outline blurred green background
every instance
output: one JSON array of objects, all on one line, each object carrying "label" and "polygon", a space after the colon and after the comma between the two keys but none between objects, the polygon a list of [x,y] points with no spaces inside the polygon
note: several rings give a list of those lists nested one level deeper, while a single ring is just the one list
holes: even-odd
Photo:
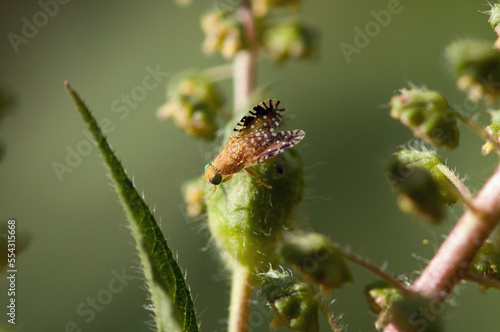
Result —
[{"label": "blurred green background", "polygon": [[[0,141],[5,145],[5,156],[0,162],[0,221],[15,218],[19,232],[29,235],[31,242],[17,262],[17,329],[21,331],[64,331],[69,321],[86,331],[149,331],[150,312],[144,309],[148,296],[138,272],[138,259],[123,213],[95,148],[59,180],[52,167],[53,162],[65,163],[69,150],[88,145],[84,126],[61,82],[68,79],[99,119],[109,118],[115,127],[108,138],[125,167],[154,209],[170,244],[187,275],[203,331],[225,331],[229,291],[226,273],[222,271],[203,222],[186,219],[179,187],[186,180],[201,175],[205,164],[214,156],[219,145],[203,143],[182,133],[170,122],[158,122],[155,110],[165,102],[165,80],[124,117],[112,111],[112,103],[141,84],[149,66],[171,75],[192,67],[203,69],[225,62],[219,55],[206,56],[201,53],[202,34],[199,25],[200,15],[223,0],[197,1],[184,9],[171,1],[71,1],[59,7],[57,13],[15,52],[6,35],[11,32],[21,36],[25,18],[30,21],[43,7],[36,1],[3,1],[1,5],[0,84],[15,95],[16,104],[0,125]],[[402,10],[348,64],[339,47],[342,42],[353,44],[354,29],[374,20],[369,11],[386,9],[389,1],[304,1],[301,16],[321,32],[320,55],[316,60],[276,66],[264,59],[259,62],[258,83],[270,84],[271,96],[285,102],[290,118],[287,129],[303,128],[308,136],[298,147],[306,166],[307,194],[296,215],[297,222],[326,235],[395,274],[406,274],[412,281],[433,254],[462,211],[457,205],[442,226],[430,228],[399,212],[383,173],[389,155],[412,138],[410,131],[389,117],[387,103],[394,92],[411,82],[441,91],[453,105],[465,105],[465,95],[458,91],[443,58],[443,47],[455,40],[468,37],[493,40],[495,36],[487,22],[488,16],[479,12],[490,9],[484,1],[401,1]],[[447,331],[498,331],[500,298],[494,289],[480,295],[475,285],[461,285],[451,297],[445,322]],[[331,307],[350,331],[373,331],[374,317],[362,295],[364,285],[376,278],[352,265],[355,282],[336,292]],[[481,141],[462,126],[462,142],[457,152],[442,151],[450,166],[467,176],[467,184],[476,191],[497,165],[496,156],[480,157]],[[259,302],[251,317],[252,331],[268,331],[272,313]],[[0,279],[1,307],[5,309],[7,284],[4,271]],[[475,104],[467,115],[480,114],[480,120],[486,121],[483,104]],[[88,301],[98,296],[108,304],[92,309]],[[119,292],[108,292],[117,279],[116,275],[124,275]],[[230,102],[230,83],[224,85]],[[2,308],[1,325],[7,320]],[[321,330],[328,330],[323,318]]]}]

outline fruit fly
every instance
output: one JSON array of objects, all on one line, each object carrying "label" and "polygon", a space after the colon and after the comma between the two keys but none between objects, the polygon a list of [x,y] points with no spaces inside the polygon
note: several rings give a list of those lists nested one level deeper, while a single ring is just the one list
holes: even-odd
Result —
[{"label": "fruit fly", "polygon": [[266,162],[269,158],[279,154],[299,143],[305,136],[305,132],[301,130],[296,130],[275,132],[284,115],[285,109],[283,105],[280,109],[280,101],[273,99],[269,99],[253,107],[238,123],[234,128],[230,136],[226,142],[222,150],[212,163],[206,164],[204,177],[206,184],[209,180],[214,185],[214,189],[209,197],[214,193],[217,188],[216,186],[230,180],[234,174],[244,170],[257,179],[261,184],[270,189],[271,186],[262,183],[255,172],[249,168],[254,165]]}]

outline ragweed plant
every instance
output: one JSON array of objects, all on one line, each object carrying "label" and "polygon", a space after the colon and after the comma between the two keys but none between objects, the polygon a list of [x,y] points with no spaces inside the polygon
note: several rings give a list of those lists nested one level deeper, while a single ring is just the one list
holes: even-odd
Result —
[{"label": "ragweed plant", "polygon": [[[206,13],[201,19],[201,27],[205,35],[203,50],[208,54],[220,52],[224,59],[233,63],[230,71],[226,66],[199,71],[192,69],[178,74],[167,86],[167,101],[158,111],[159,118],[172,118],[177,127],[197,138],[213,141],[221,134],[226,142],[213,162],[206,165],[203,176],[208,183],[204,184],[200,178],[186,181],[182,188],[189,217],[205,219],[221,259],[232,275],[228,327],[229,332],[249,331],[250,304],[254,296],[262,296],[275,313],[270,328],[285,327],[292,330],[314,332],[319,330],[319,313],[324,314],[332,331],[344,330],[324,301],[334,296],[334,291],[354,280],[346,260],[370,270],[382,280],[365,288],[369,306],[378,316],[374,327],[386,331],[442,331],[440,316],[445,312],[444,300],[460,281],[478,282],[481,292],[491,287],[500,288],[499,271],[500,255],[498,223],[500,219],[500,167],[491,177],[475,197],[438,153],[438,148],[457,149],[460,142],[459,122],[463,122],[486,140],[481,153],[500,152],[500,111],[491,111],[492,123],[485,127],[455,110],[439,92],[414,86],[400,90],[390,101],[390,115],[409,128],[422,143],[402,149],[393,156],[387,174],[401,209],[436,224],[445,216],[447,207],[462,202],[465,212],[414,284],[387,273],[348,251],[321,234],[303,230],[293,224],[293,213],[304,197],[305,179],[300,153],[293,147],[306,136],[302,130],[276,131],[284,112],[277,100],[266,100],[257,87],[256,73],[257,58],[261,55],[280,65],[293,58],[305,59],[317,54],[314,30],[297,20],[298,0],[243,0],[238,4],[221,6]],[[197,315],[187,283],[153,215],[127,175],[89,110],[68,83],[67,88],[101,151],[129,220],[145,274],[159,331],[198,331]],[[484,99],[493,105],[499,94],[496,78],[500,75],[500,54],[495,44],[466,40],[451,44],[446,50],[447,59],[457,76],[457,87],[466,91],[470,99]],[[217,85],[219,79],[233,78],[233,104],[228,106]],[[489,22],[499,34],[500,5],[493,5]]]},{"label": "ragweed plant", "polygon": [[[451,107],[444,97],[437,91],[412,86],[403,90],[391,99],[391,116],[399,120],[413,131],[414,135],[433,147],[404,149],[396,153],[390,167],[389,176],[398,196],[398,202],[403,211],[416,214],[438,223],[444,216],[444,205],[454,205],[457,201],[463,202],[465,211],[436,253],[410,288],[411,294],[391,300],[393,292],[380,292],[368,295],[382,303],[378,322],[385,332],[400,331],[441,331],[440,318],[445,311],[445,299],[461,281],[477,282],[481,291],[491,288],[499,288],[498,261],[500,250],[498,243],[498,224],[500,220],[500,169],[499,167],[474,197],[458,176],[448,168],[443,158],[438,155],[436,148],[443,147],[454,149],[459,146],[459,133],[457,122],[463,122],[485,140],[481,153],[500,152],[498,129],[498,111],[490,110],[491,123],[485,127]],[[461,40],[446,47],[445,55],[451,69],[457,77],[457,87],[466,92],[470,100],[483,100],[493,108],[499,96],[500,64],[499,42]],[[497,34],[500,14],[500,4],[494,4],[491,9],[489,22]]]}]

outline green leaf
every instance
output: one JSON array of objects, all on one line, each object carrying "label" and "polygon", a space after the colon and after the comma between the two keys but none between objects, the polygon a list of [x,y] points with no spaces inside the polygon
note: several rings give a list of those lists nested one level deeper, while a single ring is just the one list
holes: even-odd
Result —
[{"label": "green leaf", "polygon": [[129,221],[131,233],[135,240],[151,295],[155,313],[158,331],[172,332],[183,331],[197,332],[198,328],[192,298],[182,272],[174,257],[160,228],[153,215],[127,175],[120,162],[112,150],[99,126],[87,107],[74,90],[70,87],[69,83],[65,82],[66,87],[95,140],[103,158],[108,168],[116,190]]}]

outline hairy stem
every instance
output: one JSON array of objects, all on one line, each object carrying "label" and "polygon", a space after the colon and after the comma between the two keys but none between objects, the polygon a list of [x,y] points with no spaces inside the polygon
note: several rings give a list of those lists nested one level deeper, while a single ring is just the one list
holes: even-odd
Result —
[{"label": "hairy stem", "polygon": [[334,315],[327,307],[320,298],[317,301],[319,308],[323,314],[324,314],[327,319],[330,326],[333,332],[342,332],[342,328],[338,325],[337,320]]},{"label": "hairy stem", "polygon": [[475,121],[472,119],[464,116],[460,113],[454,110],[453,109],[453,113],[463,122],[473,130],[481,137],[486,141],[489,141],[495,148],[497,153],[500,153],[500,143],[496,137],[488,132],[488,131]]},{"label": "hairy stem", "polygon": [[341,248],[338,248],[342,253],[343,256],[358,265],[370,271],[389,283],[396,289],[402,293],[403,295],[407,296],[411,295],[411,290],[402,283],[394,277],[383,271],[379,268],[373,265],[369,262],[360,257],[345,250]]},{"label": "hairy stem", "polygon": [[494,288],[500,290],[500,281],[496,279],[484,277],[478,275],[471,272],[466,272],[463,277],[463,280],[474,282],[487,289],[488,288]]},{"label": "hairy stem", "polygon": [[233,269],[232,278],[231,299],[228,332],[246,332],[248,329],[248,322],[251,302],[252,294],[251,281],[252,283],[252,275],[249,268],[236,263]]},{"label": "hairy stem", "polygon": [[442,164],[438,164],[437,167],[441,173],[445,175],[455,187],[458,192],[463,203],[466,204],[469,209],[476,211],[476,209],[473,204],[473,200],[474,198],[467,187],[464,184],[446,165]]},{"label": "hairy stem", "polygon": [[[237,13],[238,18],[242,24],[245,38],[247,45],[247,49],[239,51],[235,56],[233,67],[233,75],[234,105],[233,114],[237,116],[243,107],[247,106],[250,97],[254,89],[255,81],[255,59],[257,51],[256,33],[254,17],[252,13],[250,0],[243,0],[241,5]],[[236,262],[233,269],[230,310],[229,317],[229,332],[246,332],[248,329],[248,323],[252,293],[251,287],[252,275],[248,267],[241,266]]]},{"label": "hairy stem", "polygon": [[[475,211],[469,209],[464,213],[432,259],[411,288],[414,292],[426,297],[434,298],[439,301],[444,301],[449,294],[460,280],[467,276],[467,272],[471,263],[481,246],[498,224],[500,220],[500,166],[473,200]],[[393,323],[384,328],[384,332],[394,332],[401,331]]]}]

